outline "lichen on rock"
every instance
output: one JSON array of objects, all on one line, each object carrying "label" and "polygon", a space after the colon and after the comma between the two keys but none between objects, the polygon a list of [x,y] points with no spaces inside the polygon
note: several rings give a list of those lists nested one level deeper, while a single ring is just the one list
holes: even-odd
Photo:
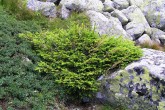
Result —
[{"label": "lichen on rock", "polygon": [[[113,74],[113,77],[111,77],[106,80],[109,84],[110,85],[108,91],[107,98],[110,102],[114,101],[118,101],[115,103],[119,103],[122,99],[123,101],[121,102],[126,104],[124,105],[128,105],[128,108],[136,110],[142,109],[149,110],[156,110],[156,106],[158,108],[162,108],[163,99],[165,98],[165,94],[164,96],[165,90],[165,83],[164,81],[154,77],[151,75],[146,67],[143,67],[139,68],[134,68],[134,69],[129,71],[123,70],[118,71]],[[113,97],[113,101],[112,98],[109,97]],[[162,110],[164,109],[159,109]]]}]

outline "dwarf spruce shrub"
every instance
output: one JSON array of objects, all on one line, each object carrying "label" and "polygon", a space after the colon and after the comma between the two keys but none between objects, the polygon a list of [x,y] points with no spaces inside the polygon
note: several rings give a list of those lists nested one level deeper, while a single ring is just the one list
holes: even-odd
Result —
[{"label": "dwarf spruce shrub", "polygon": [[37,53],[42,57],[42,61],[38,62],[38,67],[36,68],[39,72],[50,73],[56,77],[55,82],[65,88],[65,93],[75,99],[81,99],[84,97],[90,97],[93,93],[97,91],[99,83],[97,80],[101,75],[106,73],[111,69],[124,67],[129,63],[135,60],[138,60],[142,53],[140,48],[135,46],[133,42],[125,39],[121,37],[119,38],[104,36],[100,36],[92,30],[89,29],[82,25],[77,25],[65,30],[61,29],[57,29],[52,32],[43,32],[34,34],[30,33],[20,35],[20,36],[28,39],[33,43]]}]

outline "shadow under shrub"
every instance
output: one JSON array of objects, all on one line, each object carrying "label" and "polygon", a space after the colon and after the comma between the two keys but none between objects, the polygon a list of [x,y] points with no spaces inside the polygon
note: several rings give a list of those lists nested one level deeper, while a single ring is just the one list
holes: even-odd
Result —
[{"label": "shadow under shrub", "polygon": [[34,34],[30,33],[19,35],[29,40],[33,43],[37,53],[42,57],[42,61],[38,62],[38,67],[36,68],[39,72],[52,73],[55,77],[55,82],[65,89],[65,92],[69,99],[81,99],[85,97],[91,97],[93,93],[97,91],[99,87],[99,83],[97,80],[101,75],[106,73],[109,69],[125,67],[129,63],[133,61],[138,59],[142,54],[142,53],[139,47],[135,47],[133,42],[120,37],[120,38],[111,37],[105,36],[100,37],[98,34],[82,25],[74,25],[69,28],[65,30],[61,29],[57,29],[52,32],[43,32]]}]

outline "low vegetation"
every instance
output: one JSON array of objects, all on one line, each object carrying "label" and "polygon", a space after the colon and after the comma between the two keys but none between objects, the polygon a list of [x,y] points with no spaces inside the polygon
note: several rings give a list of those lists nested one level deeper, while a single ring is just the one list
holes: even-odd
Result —
[{"label": "low vegetation", "polygon": [[12,110],[13,109],[24,109],[28,110],[29,109],[42,110],[54,108],[55,110],[56,104],[55,106],[56,101],[55,97],[57,92],[56,93],[57,88],[53,80],[53,76],[43,74],[39,74],[38,72],[34,70],[35,68],[36,62],[39,61],[39,57],[33,52],[32,47],[29,43],[24,40],[19,38],[17,34],[27,32],[32,32],[32,33],[41,31],[41,29],[35,22],[31,21],[18,21],[12,17],[7,14],[7,13],[2,11],[2,7],[0,10],[0,65],[0,108],[2,107],[3,110],[8,109]]},{"label": "low vegetation", "polygon": [[165,46],[162,45],[157,42],[155,42],[153,41],[152,43],[146,42],[142,44],[140,44],[140,47],[143,48],[147,48],[156,50],[165,51]]},{"label": "low vegetation", "polygon": [[[142,54],[140,48],[135,46],[133,42],[120,38],[104,36],[100,36],[92,30],[90,30],[90,25],[89,18],[83,13],[73,12],[71,16],[67,20],[63,20],[60,18],[50,20],[37,13],[32,12],[26,8],[24,1],[18,0],[0,0],[1,3],[0,8],[0,75],[0,109],[15,109],[20,110],[24,109],[26,110],[30,109],[39,110],[55,110],[53,109],[61,110],[66,109],[65,105],[67,101],[75,101],[71,103],[83,100],[85,98],[90,99],[98,89],[100,84],[97,80],[102,74],[107,74],[111,70],[124,67],[129,63],[139,58]],[[101,106],[100,110],[112,108],[108,106]],[[65,104],[61,103],[65,101]]]},{"label": "low vegetation", "polygon": [[122,38],[118,38],[105,36],[100,37],[98,34],[82,25],[75,25],[65,30],[61,29],[57,29],[52,32],[45,32],[33,34],[31,33],[20,35],[23,37],[31,41],[34,45],[36,51],[43,59],[38,63],[38,67],[36,68],[39,72],[50,73],[54,75],[56,79],[55,80],[56,83],[61,85],[64,89],[67,96],[70,96],[75,99],[82,99],[85,97],[91,97],[93,93],[97,91],[99,87],[98,86],[99,84],[97,80],[100,76],[108,72],[109,70],[119,68],[125,67],[129,63],[137,59],[142,55],[141,51],[139,47],[135,47],[133,42]]}]

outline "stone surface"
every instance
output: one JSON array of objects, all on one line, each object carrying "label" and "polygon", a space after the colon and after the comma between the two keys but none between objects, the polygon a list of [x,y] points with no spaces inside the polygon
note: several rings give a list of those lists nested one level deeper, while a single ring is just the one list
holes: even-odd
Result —
[{"label": "stone surface", "polygon": [[127,33],[134,38],[132,39],[135,40],[137,39],[144,33],[145,29],[144,25],[141,23],[136,23],[136,21],[131,21],[133,22],[128,23],[125,28]]},{"label": "stone surface", "polygon": [[122,25],[118,19],[111,16],[110,14],[106,13],[107,14],[106,16],[101,13],[94,11],[87,11],[87,15],[88,15],[91,21],[93,28],[95,28],[95,29],[98,33],[102,35],[103,34],[105,34],[111,36],[124,36],[126,38],[130,38],[122,27]]},{"label": "stone surface", "polygon": [[146,34],[142,35],[138,40],[139,45],[140,44],[143,44],[148,43],[149,45],[153,45],[151,44],[153,43],[150,37]]},{"label": "stone surface", "polygon": [[142,9],[144,5],[145,6],[148,5],[144,2],[149,0],[129,0],[130,4],[131,5],[135,5]]},{"label": "stone surface", "polygon": [[143,49],[143,54],[144,54],[142,58],[138,61],[131,64],[126,67],[126,70],[129,71],[135,69],[133,68],[137,68],[146,67],[147,68],[150,74],[157,78],[161,79],[165,81],[165,52],[155,50],[149,49]]},{"label": "stone surface", "polygon": [[63,19],[64,17],[64,19],[68,18],[71,12],[71,11],[75,11],[79,12],[91,10],[102,12],[104,7],[102,1],[98,0],[61,0],[60,4],[62,5],[62,7],[61,14]]},{"label": "stone surface", "polygon": [[110,14],[114,17],[117,17],[122,24],[123,25],[127,24],[128,22],[128,20],[126,16],[120,11],[116,9],[117,10],[115,10]]},{"label": "stone surface", "polygon": [[60,4],[65,6],[67,9],[79,11],[92,10],[98,11],[102,11],[104,6],[103,7],[103,3],[99,0],[62,0],[60,3]]},{"label": "stone surface", "polygon": [[129,2],[133,5],[135,5],[139,7],[143,12],[146,17],[147,20],[151,26],[152,27],[158,28],[160,29],[164,29],[165,27],[165,14],[164,12],[165,8],[164,4],[165,6],[165,0],[129,0],[132,2]]},{"label": "stone surface", "polygon": [[129,20],[130,22],[128,25],[127,23],[126,30],[133,38],[135,40],[139,37],[144,33],[148,34],[149,36],[151,33],[151,29],[146,19],[145,18],[145,17],[140,9],[141,8],[136,7],[138,6],[133,5],[131,6],[130,6],[126,9],[122,10],[122,11]]},{"label": "stone surface", "polygon": [[152,28],[152,32],[151,36],[152,40],[156,41],[157,42],[163,44],[161,45],[165,45],[165,32],[162,31],[156,28]]},{"label": "stone surface", "polygon": [[124,70],[120,70],[113,73],[109,76],[105,76],[102,80],[103,87],[102,92],[99,93],[99,96],[97,93],[97,97],[106,99],[112,103],[121,103],[128,106],[131,110],[140,110],[138,109],[145,110],[157,110],[157,108],[164,108],[159,110],[164,110],[165,108],[163,104],[164,104],[165,94],[165,52],[153,50],[151,49],[143,49],[143,56],[139,60],[132,63],[127,66]]},{"label": "stone surface", "polygon": [[146,18],[151,26],[152,27],[158,28],[160,29],[164,29],[165,27],[165,15],[164,11],[165,9],[164,4],[165,6],[165,0],[150,0],[150,1],[147,6],[143,9],[146,13],[145,14]]},{"label": "stone surface", "polygon": [[111,0],[107,0],[103,3],[104,7],[103,11],[108,12],[112,12],[115,8],[114,2],[111,1]]},{"label": "stone surface", "polygon": [[59,5],[61,0],[47,0],[47,2],[52,2],[56,5]]},{"label": "stone surface", "polygon": [[129,6],[129,2],[126,0],[113,0],[114,4],[116,9],[124,9],[128,7]]},{"label": "stone surface", "polygon": [[58,1],[59,0],[45,0],[48,2],[53,2],[54,3]]},{"label": "stone surface", "polygon": [[62,6],[61,11],[61,16],[63,19],[67,19],[69,16],[71,12],[71,11],[64,6]]},{"label": "stone surface", "polygon": [[45,14],[45,16],[53,18],[56,17],[56,8],[54,3],[50,2],[43,2],[35,0],[28,0],[27,5],[28,8],[34,11],[41,11],[44,16]]}]

